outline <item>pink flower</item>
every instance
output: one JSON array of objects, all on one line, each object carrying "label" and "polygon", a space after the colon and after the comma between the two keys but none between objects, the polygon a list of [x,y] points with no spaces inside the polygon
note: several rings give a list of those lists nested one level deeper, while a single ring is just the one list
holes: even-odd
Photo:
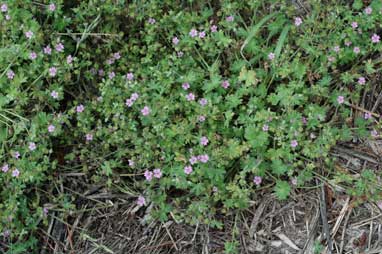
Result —
[{"label": "pink flower", "polygon": [[55,131],[55,126],[51,124],[51,125],[48,126],[48,132],[52,133],[53,132]]},{"label": "pink flower", "polygon": [[206,118],[204,115],[200,115],[199,117],[198,115],[198,121],[200,122],[204,122]]},{"label": "pink flower", "polygon": [[339,96],[337,97],[337,101],[339,104],[343,104],[344,102],[344,96]]},{"label": "pink flower", "polygon": [[44,46],[43,52],[44,50],[44,54],[51,55],[51,51],[52,51],[49,45],[45,47]]},{"label": "pink flower", "polygon": [[145,116],[146,116],[150,114],[150,108],[148,106],[144,106],[144,107],[141,111],[142,115]]},{"label": "pink flower", "polygon": [[228,80],[224,80],[221,85],[224,89],[227,89],[230,85],[229,81]]},{"label": "pink flower", "polygon": [[156,22],[157,21],[153,18],[149,18],[148,21],[149,24],[155,24]]},{"label": "pink flower", "polygon": [[113,79],[115,77],[115,73],[112,71],[111,73],[110,71],[108,75],[109,79]]},{"label": "pink flower", "polygon": [[181,51],[179,51],[178,50],[177,55],[179,58],[183,56],[185,54]]},{"label": "pink flower", "polygon": [[353,51],[355,54],[359,54],[360,52],[360,48],[358,47],[354,47]]},{"label": "pink flower", "polygon": [[197,30],[193,28],[192,30],[191,28],[191,32],[190,30],[189,34],[192,38],[197,36],[198,35],[198,31]]},{"label": "pink flower", "polygon": [[13,154],[13,157],[17,159],[20,157],[20,153],[17,151],[16,150]]},{"label": "pink flower", "polygon": [[111,59],[107,59],[106,62],[107,65],[112,65],[113,64],[115,60],[113,58]]},{"label": "pink flower", "polygon": [[230,22],[234,21],[234,17],[231,15],[227,17],[226,16],[226,21],[229,22]]},{"label": "pink flower", "polygon": [[131,99],[126,99],[125,105],[129,107],[132,107],[133,103],[134,103],[132,99],[130,98]]},{"label": "pink flower", "polygon": [[337,45],[335,46],[334,46],[333,50],[338,53],[340,51],[340,47]]},{"label": "pink flower", "polygon": [[4,164],[2,167],[2,172],[6,173],[7,171],[8,173],[9,168],[8,164]]},{"label": "pink flower", "polygon": [[1,8],[0,6],[1,12],[7,12],[8,8],[6,4],[1,4]]},{"label": "pink flower", "polygon": [[337,59],[335,57],[331,56],[329,56],[328,59],[329,62],[333,62]]},{"label": "pink flower", "polygon": [[207,146],[209,141],[207,137],[203,136],[200,138],[200,144],[203,146]]},{"label": "pink flower", "polygon": [[49,75],[52,77],[56,76],[57,72],[57,68],[56,67],[53,67],[49,68]]},{"label": "pink flower", "polygon": [[161,169],[158,168],[153,170],[153,175],[154,177],[159,179],[160,177],[161,179],[162,174]]},{"label": "pink flower", "polygon": [[216,25],[212,25],[210,29],[212,33],[213,31],[213,33],[216,32],[217,32],[217,26]]},{"label": "pink flower", "polygon": [[185,90],[188,90],[190,87],[189,83],[186,82],[182,84],[182,88]]},{"label": "pink flower", "polygon": [[59,95],[58,96],[58,92],[57,92],[54,90],[53,90],[50,95],[52,96],[50,97],[54,97],[52,98],[57,99]]},{"label": "pink flower", "polygon": [[273,60],[275,58],[275,54],[271,52],[271,53],[268,54],[268,58],[269,60]]},{"label": "pink flower", "polygon": [[113,58],[116,60],[120,59],[121,57],[120,53],[118,52],[117,52],[113,54]]},{"label": "pink flower", "polygon": [[373,129],[370,133],[373,138],[377,138],[379,135],[377,131]]},{"label": "pink flower", "polygon": [[15,178],[19,177],[20,173],[20,172],[16,167],[12,172],[12,177],[17,177]]},{"label": "pink flower", "polygon": [[192,156],[189,160],[190,164],[193,165],[197,163],[198,162],[198,158],[196,156]]},{"label": "pink flower", "polygon": [[200,32],[199,33],[199,38],[203,39],[205,36],[206,35],[204,31]]},{"label": "pink flower", "polygon": [[15,77],[15,73],[11,70],[10,69],[7,73],[7,78],[11,80]]},{"label": "pink flower", "polygon": [[29,55],[29,57],[32,61],[33,60],[37,58],[37,54],[35,52],[31,52]]},{"label": "pink flower", "polygon": [[138,93],[133,93],[131,96],[131,100],[136,101],[139,97]]},{"label": "pink flower", "polygon": [[66,59],[67,63],[67,64],[71,64],[73,60],[73,57],[70,55],[68,55]]},{"label": "pink flower", "polygon": [[191,165],[188,165],[184,167],[184,173],[188,175],[192,173],[193,171],[193,169]]},{"label": "pink flower", "polygon": [[364,119],[366,119],[366,120],[371,118],[372,117],[370,112],[366,112],[364,115]]},{"label": "pink flower", "polygon": [[9,15],[5,15],[5,19],[8,20],[12,19],[11,18]]},{"label": "pink flower", "polygon": [[76,107],[76,112],[78,113],[82,113],[84,110],[85,109],[83,105],[81,104]]},{"label": "pink flower", "polygon": [[358,82],[358,84],[363,85],[366,83],[366,79],[363,77],[359,77]]},{"label": "pink flower", "polygon": [[56,51],[58,52],[62,52],[64,49],[64,45],[62,43],[58,43],[55,47]]},{"label": "pink flower", "polygon": [[292,140],[291,143],[291,147],[294,148],[298,146],[298,144],[297,140]]},{"label": "pink flower", "polygon": [[49,209],[46,207],[44,207],[43,210],[43,215],[46,216],[48,215]]},{"label": "pink flower", "polygon": [[207,99],[203,98],[199,100],[199,104],[202,106],[208,105],[206,104],[208,103]]},{"label": "pink flower", "polygon": [[349,46],[353,43],[350,41],[346,40],[344,44],[347,46]]},{"label": "pink flower", "polygon": [[190,93],[187,95],[186,96],[187,101],[194,101],[195,99],[195,95],[192,93]]},{"label": "pink flower", "polygon": [[86,141],[92,141],[93,139],[93,134],[89,133],[87,133],[86,136]]},{"label": "pink flower", "polygon": [[53,12],[54,11],[56,10],[56,7],[54,3],[50,3],[52,4],[49,4],[48,9],[49,7],[49,10]]},{"label": "pink flower", "polygon": [[29,149],[30,151],[34,151],[36,148],[36,144],[34,142],[30,142],[29,145]]},{"label": "pink flower", "polygon": [[296,186],[298,183],[298,181],[296,177],[294,177],[291,179],[291,183]]},{"label": "pink flower", "polygon": [[209,159],[209,156],[206,154],[202,155],[200,155],[198,156],[198,160],[203,163],[207,163]]},{"label": "pink flower", "polygon": [[295,17],[294,22],[295,26],[297,26],[297,27],[301,25],[302,23],[302,19],[299,17]]},{"label": "pink flower", "polygon": [[302,117],[302,121],[303,125],[306,125],[307,123],[307,118],[306,117]]},{"label": "pink flower", "polygon": [[365,14],[370,15],[372,12],[372,8],[370,7],[366,7],[368,8],[365,8],[364,12],[365,10]]},{"label": "pink flower", "polygon": [[266,124],[264,124],[262,128],[263,131],[266,132],[269,130],[269,126]]},{"label": "pink flower", "polygon": [[128,160],[128,164],[130,167],[134,167],[135,166],[135,162],[131,159]]},{"label": "pink flower", "polygon": [[138,206],[142,206],[146,205],[146,201],[144,197],[143,196],[139,196],[137,200],[137,202]]},{"label": "pink flower", "polygon": [[126,74],[126,79],[130,81],[132,81],[134,78],[134,74],[130,72]]},{"label": "pink flower", "polygon": [[29,30],[30,31],[25,32],[25,36],[29,39],[31,39],[33,35],[33,32]]},{"label": "pink flower", "polygon": [[356,22],[352,22],[351,25],[353,29],[357,28],[358,27],[358,23]]},{"label": "pink flower", "polygon": [[261,184],[262,181],[262,177],[260,176],[255,176],[253,180],[253,182],[256,184],[254,185],[258,185],[257,186]]},{"label": "pink flower", "polygon": [[146,170],[144,173],[144,175],[147,181],[151,181],[153,176],[153,173],[150,171]]},{"label": "pink flower", "polygon": [[180,40],[176,37],[174,37],[172,38],[172,42],[174,45],[178,45],[179,41]]},{"label": "pink flower", "polygon": [[103,75],[104,77],[104,70],[103,69],[99,69],[98,71],[98,75],[102,77]]},{"label": "pink flower", "polygon": [[371,38],[371,39],[373,43],[377,43],[380,42],[380,36],[376,34],[373,34]]}]

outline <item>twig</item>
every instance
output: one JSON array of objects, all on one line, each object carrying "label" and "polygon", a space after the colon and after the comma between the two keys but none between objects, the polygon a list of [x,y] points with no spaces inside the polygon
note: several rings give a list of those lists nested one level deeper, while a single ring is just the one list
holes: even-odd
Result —
[{"label": "twig", "polygon": [[346,229],[350,215],[352,211],[352,207],[350,205],[350,208],[346,216],[344,223],[343,230],[341,236],[340,249],[339,254],[342,254],[344,247],[344,240],[346,232]]},{"label": "twig", "polygon": [[327,218],[326,196],[325,191],[325,185],[322,185],[321,190],[320,208],[322,221],[323,225],[323,233],[327,241],[328,249],[328,253],[331,254],[332,254],[332,243],[330,235],[330,231]]}]

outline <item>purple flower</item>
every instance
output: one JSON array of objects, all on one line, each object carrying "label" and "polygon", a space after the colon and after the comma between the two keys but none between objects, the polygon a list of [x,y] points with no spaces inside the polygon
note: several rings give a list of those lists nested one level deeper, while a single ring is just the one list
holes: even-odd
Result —
[{"label": "purple flower", "polygon": [[347,46],[349,46],[353,43],[351,41],[347,40],[346,40],[344,44]]},{"label": "purple flower", "polygon": [[360,48],[358,47],[354,47],[353,51],[355,54],[359,54],[360,52]]},{"label": "purple flower", "polygon": [[207,146],[209,142],[208,138],[204,136],[203,135],[200,139],[200,144],[203,146]]},{"label": "purple flower", "polygon": [[200,115],[199,117],[198,115],[198,121],[200,122],[204,122],[206,118],[204,115]]},{"label": "purple flower", "polygon": [[104,77],[104,70],[103,69],[99,69],[98,71],[98,75],[102,77],[103,75]]},{"label": "purple flower", "polygon": [[6,4],[1,4],[1,8],[0,6],[1,12],[7,12],[8,8]]},{"label": "purple flower", "polygon": [[380,42],[380,36],[376,34],[373,34],[371,38],[371,39],[373,43],[377,43]]},{"label": "purple flower", "polygon": [[136,101],[139,97],[138,93],[133,93],[131,96],[131,100]]},{"label": "purple flower", "polygon": [[155,24],[156,22],[157,21],[153,18],[149,18],[148,21],[149,24]]},{"label": "purple flower", "polygon": [[234,17],[231,15],[227,17],[226,16],[226,21],[229,22],[230,22],[234,21]]},{"label": "purple flower", "polygon": [[368,8],[365,8],[364,12],[365,10],[365,14],[370,15],[372,12],[372,8],[370,7],[366,7]]},{"label": "purple flower", "polygon": [[177,54],[178,57],[181,57],[185,54],[181,51],[178,51]]},{"label": "purple flower", "polygon": [[109,79],[113,79],[115,77],[115,73],[112,71],[113,72],[109,72],[108,75]]},{"label": "purple flower", "polygon": [[144,173],[144,175],[147,181],[151,181],[153,176],[153,173],[150,171],[146,170]]},{"label": "purple flower", "polygon": [[48,215],[49,209],[46,207],[44,207],[43,210],[43,215],[46,217]]},{"label": "purple flower", "polygon": [[198,156],[198,160],[203,163],[207,163],[209,159],[209,156],[206,154],[202,155],[200,155]]},{"label": "purple flower", "polygon": [[272,61],[275,57],[275,54],[271,52],[271,53],[268,54],[268,59]]},{"label": "purple flower", "polygon": [[294,177],[291,179],[291,183],[296,186],[298,183],[298,181],[296,177]]},{"label": "purple flower", "polygon": [[373,138],[377,138],[379,135],[377,131],[373,129],[370,133]]},{"label": "purple flower", "polygon": [[298,146],[298,144],[297,140],[292,140],[290,145],[291,145],[292,148],[294,148]]},{"label": "purple flower", "polygon": [[294,20],[295,27],[296,25],[297,27],[301,25],[302,23],[302,19],[299,17],[295,17]]},{"label": "purple flower", "polygon": [[216,32],[217,32],[217,26],[216,25],[212,25],[210,29],[212,33],[213,31],[213,33]]},{"label": "purple flower", "polygon": [[135,162],[131,159],[128,160],[128,164],[130,167],[134,167],[135,166]]},{"label": "purple flower", "polygon": [[363,77],[359,77],[358,82],[358,84],[363,85],[366,83],[366,79]]},{"label": "purple flower", "polygon": [[49,68],[49,75],[52,77],[56,76],[57,72],[57,68],[56,67],[53,67]]},{"label": "purple flower", "polygon": [[89,133],[87,133],[86,136],[86,141],[92,141],[93,139],[93,134]]},{"label": "purple flower", "polygon": [[16,150],[13,154],[13,157],[17,159],[20,157],[20,153],[17,151]]},{"label": "purple flower", "polygon": [[207,99],[203,98],[199,100],[199,104],[202,106],[208,105],[206,104],[208,103]]},{"label": "purple flower", "polygon": [[6,173],[6,171],[7,173],[9,169],[9,165],[8,164],[4,164],[2,167],[2,172]]},{"label": "purple flower", "polygon": [[345,102],[345,98],[344,97],[340,95],[340,96],[337,97],[337,100],[338,104],[341,104]]},{"label": "purple flower", "polygon": [[15,73],[11,70],[10,69],[7,73],[7,78],[11,80],[15,77]]},{"label": "purple flower", "polygon": [[189,34],[192,38],[197,36],[198,35],[198,31],[197,30],[193,28],[192,30],[191,28],[191,32],[190,30]]},{"label": "purple flower", "polygon": [[49,45],[45,47],[44,46],[43,52],[44,50],[44,54],[51,55],[51,53],[52,51],[50,46]]},{"label": "purple flower", "polygon": [[200,31],[202,32],[199,32],[199,38],[203,39],[206,35],[204,31]]},{"label": "purple flower", "polygon": [[49,10],[53,12],[54,11],[56,10],[56,7],[54,3],[50,3],[52,4],[49,4],[48,9],[49,7]]},{"label": "purple flower", "polygon": [[32,61],[33,60],[37,58],[37,54],[35,52],[31,52],[29,55],[29,57]]},{"label": "purple flower", "polygon": [[62,52],[64,49],[64,45],[62,43],[58,43],[55,47],[56,51],[58,52]]},{"label": "purple flower", "polygon": [[187,101],[194,101],[195,99],[195,95],[192,93],[190,93],[187,95],[186,96]]},{"label": "purple flower", "polygon": [[20,173],[20,172],[16,167],[12,172],[12,177],[17,177],[15,178],[19,177]]},{"label": "purple flower", "polygon": [[145,116],[146,116],[150,114],[150,108],[148,106],[144,106],[144,107],[141,111],[142,115]]},{"label": "purple flower", "polygon": [[59,96],[57,91],[53,90],[50,95],[52,96],[50,97],[53,97],[55,99],[59,98],[57,97]]},{"label": "purple flower", "polygon": [[115,60],[112,58],[111,59],[107,59],[106,62],[107,65],[112,65],[113,64]]},{"label": "purple flower", "polygon": [[351,25],[353,29],[356,29],[358,27],[358,23],[356,22],[352,22]]},{"label": "purple flower", "polygon": [[188,175],[192,173],[193,171],[193,169],[191,165],[188,165],[184,167],[184,173]]},{"label": "purple flower", "polygon": [[146,201],[144,197],[143,196],[139,196],[137,200],[137,202],[138,206],[142,206],[146,205]]},{"label": "purple flower", "polygon": [[11,18],[9,15],[5,15],[5,19],[8,20],[12,19]]},{"label": "purple flower", "polygon": [[364,119],[368,120],[369,119],[372,117],[370,112],[366,112],[364,115]]},{"label": "purple flower", "polygon": [[262,128],[263,131],[266,132],[269,130],[269,126],[266,124],[264,124]]},{"label": "purple flower", "polygon": [[28,148],[29,146],[29,150],[31,151],[34,151],[36,148],[36,144],[34,142],[30,142]]},{"label": "purple flower", "polygon": [[25,32],[25,36],[29,39],[31,39],[33,35],[33,32],[29,30],[30,31]]},{"label": "purple flower", "polygon": [[255,185],[259,186],[260,185],[262,181],[262,177],[260,176],[255,176],[253,180],[253,181],[255,184]]},{"label": "purple flower", "polygon": [[73,57],[70,55],[68,55],[66,59],[67,63],[67,64],[71,64],[73,60]]},{"label": "purple flower", "polygon": [[176,37],[174,37],[172,38],[172,42],[174,45],[178,45],[179,41],[180,40]]},{"label": "purple flower", "polygon": [[84,111],[85,107],[81,104],[76,107],[76,112],[78,113],[82,113]]},{"label": "purple flower", "polygon": [[188,90],[190,87],[189,83],[186,82],[182,84],[182,88],[185,90]]},{"label": "purple flower", "polygon": [[190,164],[193,165],[197,163],[198,162],[198,158],[196,156],[192,156],[189,160]]},{"label": "purple flower", "polygon": [[335,45],[333,49],[337,54],[340,50],[340,47],[337,45],[336,46]]},{"label": "purple flower", "polygon": [[154,177],[159,179],[160,177],[161,179],[162,175],[161,169],[158,168],[153,170],[153,175]]},{"label": "purple flower", "polygon": [[120,53],[118,52],[117,52],[113,54],[113,58],[116,60],[120,59],[121,57]]},{"label": "purple flower", "polygon": [[130,99],[126,99],[125,104],[127,107],[133,107],[131,106],[135,103],[134,102],[130,97]]},{"label": "purple flower", "polygon": [[53,132],[55,131],[55,126],[51,124],[51,125],[48,126],[48,132],[52,133]]},{"label": "purple flower", "polygon": [[337,59],[335,57],[331,56],[329,56],[328,59],[329,62],[333,62]]},{"label": "purple flower", "polygon": [[230,85],[229,81],[228,80],[224,80],[221,85],[224,89],[227,89]]},{"label": "purple flower", "polygon": [[126,79],[130,81],[134,79],[134,77],[133,73],[130,72],[126,74]]}]

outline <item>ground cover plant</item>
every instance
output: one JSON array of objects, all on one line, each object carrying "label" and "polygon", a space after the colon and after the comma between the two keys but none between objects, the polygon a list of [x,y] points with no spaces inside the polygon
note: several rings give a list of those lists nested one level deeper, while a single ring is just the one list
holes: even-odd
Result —
[{"label": "ground cover plant", "polygon": [[[55,176],[63,171],[82,172],[94,186],[101,183],[125,193],[142,211],[150,209],[148,220],[167,221],[170,217],[179,223],[196,224],[200,223],[219,228],[224,224],[215,215],[247,207],[252,200],[258,199],[259,190],[269,189],[281,200],[287,199],[292,189],[307,188],[317,179],[344,187],[349,194],[362,200],[380,200],[379,174],[366,169],[357,180],[335,171],[329,152],[336,143],[359,139],[380,139],[380,107],[364,108],[365,99],[379,79],[381,68],[382,4],[381,0],[365,1],[307,1],[304,8],[298,8],[293,1],[173,1],[17,1],[0,1],[0,138],[1,142],[0,201],[0,247],[6,253],[38,253],[39,241],[38,228],[47,227],[47,219],[52,212],[64,217],[76,210],[75,196],[57,195],[60,185]],[[227,242],[226,252],[233,253],[235,247]]]}]

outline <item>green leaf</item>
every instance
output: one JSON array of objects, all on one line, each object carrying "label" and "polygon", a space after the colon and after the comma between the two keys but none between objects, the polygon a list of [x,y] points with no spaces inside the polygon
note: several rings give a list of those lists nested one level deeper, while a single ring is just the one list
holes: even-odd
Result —
[{"label": "green leaf", "polygon": [[275,192],[278,199],[283,200],[287,199],[290,193],[291,189],[291,188],[288,182],[284,181],[277,181],[275,188]]}]

